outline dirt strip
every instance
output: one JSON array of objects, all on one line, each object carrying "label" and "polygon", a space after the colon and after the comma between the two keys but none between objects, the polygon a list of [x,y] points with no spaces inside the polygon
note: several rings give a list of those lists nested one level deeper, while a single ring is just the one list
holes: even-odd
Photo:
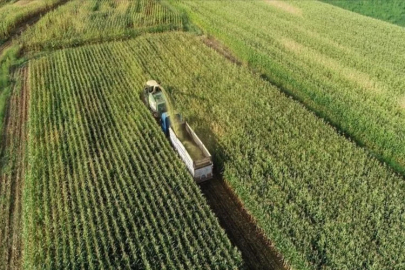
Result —
[{"label": "dirt strip", "polygon": [[26,148],[28,109],[29,92],[28,85],[28,68],[24,67],[15,72],[15,77],[21,79],[21,84],[15,84],[10,99],[5,122],[5,130],[3,135],[4,149],[0,179],[1,186],[0,195],[2,199],[2,205],[0,214],[3,218],[0,224],[0,238],[1,242],[0,253],[0,261],[4,263],[0,264],[0,269],[21,269],[21,264],[22,242],[21,236],[22,224],[22,193],[24,181],[26,162],[25,154]]},{"label": "dirt strip", "polygon": [[256,225],[254,220],[247,212],[235,194],[223,179],[218,178],[206,182],[200,185],[200,187],[208,202],[212,210],[217,216],[222,227],[223,227],[232,243],[241,251],[244,261],[249,269],[265,269],[280,270],[289,269],[288,266],[284,265],[282,257],[278,253]]}]

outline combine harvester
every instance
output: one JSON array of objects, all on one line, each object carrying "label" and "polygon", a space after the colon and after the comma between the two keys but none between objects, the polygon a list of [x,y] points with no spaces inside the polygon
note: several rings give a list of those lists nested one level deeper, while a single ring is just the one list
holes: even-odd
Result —
[{"label": "combine harvester", "polygon": [[173,116],[175,119],[172,125],[169,113],[167,109],[168,105],[165,97],[163,88],[154,80],[150,80],[146,84],[143,91],[143,100],[146,105],[151,111],[154,117],[158,120],[163,131],[185,164],[191,174],[197,183],[203,182],[213,178],[213,164],[211,155],[202,142],[186,121],[183,120],[181,114],[176,114]]}]

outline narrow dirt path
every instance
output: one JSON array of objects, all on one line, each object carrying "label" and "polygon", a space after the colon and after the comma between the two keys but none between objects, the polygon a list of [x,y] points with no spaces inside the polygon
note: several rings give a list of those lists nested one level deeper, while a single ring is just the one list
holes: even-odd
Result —
[{"label": "narrow dirt path", "polygon": [[216,215],[231,241],[241,252],[246,265],[250,269],[267,269],[280,270],[289,269],[284,264],[282,258],[275,250],[270,243],[257,227],[251,216],[246,211],[237,197],[224,180],[218,178],[206,182],[200,185],[200,187],[206,198],[212,210]]},{"label": "narrow dirt path", "polygon": [[51,11],[68,2],[70,0],[61,0],[61,1],[52,6],[47,8],[47,9],[39,11],[33,13],[29,16],[25,18],[22,22],[18,23],[14,30],[10,33],[10,37],[3,42],[0,46],[0,57],[1,55],[5,49],[11,46],[13,41],[14,40],[20,36],[28,27],[34,24],[40,20],[42,16]]},{"label": "narrow dirt path", "polygon": [[22,220],[22,192],[24,181],[26,163],[27,163],[25,156],[26,145],[28,110],[29,91],[28,86],[28,67],[23,67],[15,72],[15,77],[21,79],[21,84],[17,83],[14,87],[11,96],[6,116],[5,127],[3,138],[5,148],[2,163],[2,170],[0,176],[0,182],[2,187],[0,191],[1,202],[0,215],[2,218],[0,225],[0,238],[1,242],[0,249],[0,261],[4,263],[0,265],[0,269],[17,269],[21,268],[21,264],[22,242],[21,238]]}]

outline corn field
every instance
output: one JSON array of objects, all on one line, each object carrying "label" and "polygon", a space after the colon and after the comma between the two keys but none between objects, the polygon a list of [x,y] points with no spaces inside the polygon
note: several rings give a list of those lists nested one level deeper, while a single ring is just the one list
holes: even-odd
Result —
[{"label": "corn field", "polygon": [[29,93],[26,83],[22,82],[21,78],[26,76],[27,70],[25,67],[13,73],[13,78],[16,82],[11,92],[10,103],[6,119],[2,119],[4,123],[3,135],[1,140],[2,146],[2,155],[0,171],[0,263],[0,270],[11,269],[20,269],[21,265],[20,259],[22,252],[20,248],[22,244],[22,239],[21,230],[23,226],[22,219],[22,187],[24,183],[25,168],[27,161],[24,154],[26,150],[27,118],[27,102]]},{"label": "corn field", "polygon": [[[3,69],[11,92],[5,117],[0,169],[0,269],[239,269],[249,267],[245,255],[255,253],[255,248],[246,241],[239,246],[233,238],[240,236],[239,243],[251,239],[244,229],[225,234],[200,190],[140,97],[145,81],[157,80],[168,93],[176,108],[193,128],[213,156],[216,173],[215,185],[207,186],[205,193],[218,185],[229,193],[214,192],[206,197],[211,205],[219,204],[222,212],[230,210],[230,217],[238,216],[220,200],[232,202],[249,220],[264,242],[268,239],[292,269],[405,269],[405,211],[405,65],[404,28],[354,14],[319,1],[276,1],[76,0],[0,0],[0,44],[22,29],[21,24],[62,3],[60,7],[46,14],[17,38],[2,46],[16,45],[13,52],[21,58]],[[258,251],[259,257],[271,253]],[[243,220],[237,226],[242,228],[245,224]]]},{"label": "corn field", "polygon": [[147,78],[140,63],[126,61],[126,57],[134,57],[128,44],[138,45],[137,41],[130,43],[116,43],[63,50],[35,60],[31,60],[29,65],[31,94],[29,115],[28,156],[29,163],[23,195],[24,239],[23,265],[28,268],[49,269],[75,268],[94,269],[108,268],[157,269],[218,269],[242,267],[240,254],[230,243],[184,165],[172,149],[150,113],[139,98],[139,92]]},{"label": "corn field", "polygon": [[159,1],[153,0],[139,0],[135,1],[123,0],[90,0],[86,1],[78,0],[73,0],[54,11],[47,14],[42,20],[23,34],[22,43],[29,49],[54,48],[79,45],[85,43],[91,43],[109,40],[126,38],[136,36],[145,32],[160,32],[170,30],[178,30],[182,28],[182,18],[178,12]]},{"label": "corn field", "polygon": [[34,1],[32,0],[8,1],[4,1],[0,0],[0,14],[1,18],[0,23],[0,42],[9,38],[11,33],[15,28],[19,24],[24,21],[31,16],[47,9],[61,1],[62,0],[38,0]]},{"label": "corn field", "polygon": [[405,29],[388,23],[357,15],[318,1],[171,1],[188,12],[192,21],[227,45],[234,54],[255,69],[284,92],[297,98],[309,108],[355,140],[369,149],[378,157],[392,166],[400,172],[405,172],[405,45]]},{"label": "corn field", "polygon": [[[216,167],[222,167],[224,176],[236,192],[246,208],[256,219],[259,225],[288,262],[296,269],[311,269],[323,267],[331,269],[353,268],[400,269],[405,261],[403,246],[405,240],[404,205],[405,188],[403,180],[369,154],[348,140],[297,102],[280,93],[277,89],[250,72],[247,68],[231,63],[191,35],[182,33],[169,33],[138,38],[132,41],[107,44],[92,48],[89,60],[96,58],[113,65],[128,78],[137,78],[134,69],[147,78],[156,78],[170,94],[176,105],[213,155]],[[95,53],[102,48],[105,54]],[[113,81],[124,81],[118,78]]]}]

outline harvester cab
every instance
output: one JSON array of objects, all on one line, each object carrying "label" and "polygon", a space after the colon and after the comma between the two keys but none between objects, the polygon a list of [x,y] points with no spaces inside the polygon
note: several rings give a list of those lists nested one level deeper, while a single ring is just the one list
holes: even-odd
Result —
[{"label": "harvester cab", "polygon": [[166,112],[167,111],[166,104],[166,100],[161,86],[154,80],[149,80],[151,81],[147,81],[146,85],[145,85],[143,93],[143,97],[145,104],[149,107],[152,112],[154,117],[159,118],[161,117],[162,113]]}]

